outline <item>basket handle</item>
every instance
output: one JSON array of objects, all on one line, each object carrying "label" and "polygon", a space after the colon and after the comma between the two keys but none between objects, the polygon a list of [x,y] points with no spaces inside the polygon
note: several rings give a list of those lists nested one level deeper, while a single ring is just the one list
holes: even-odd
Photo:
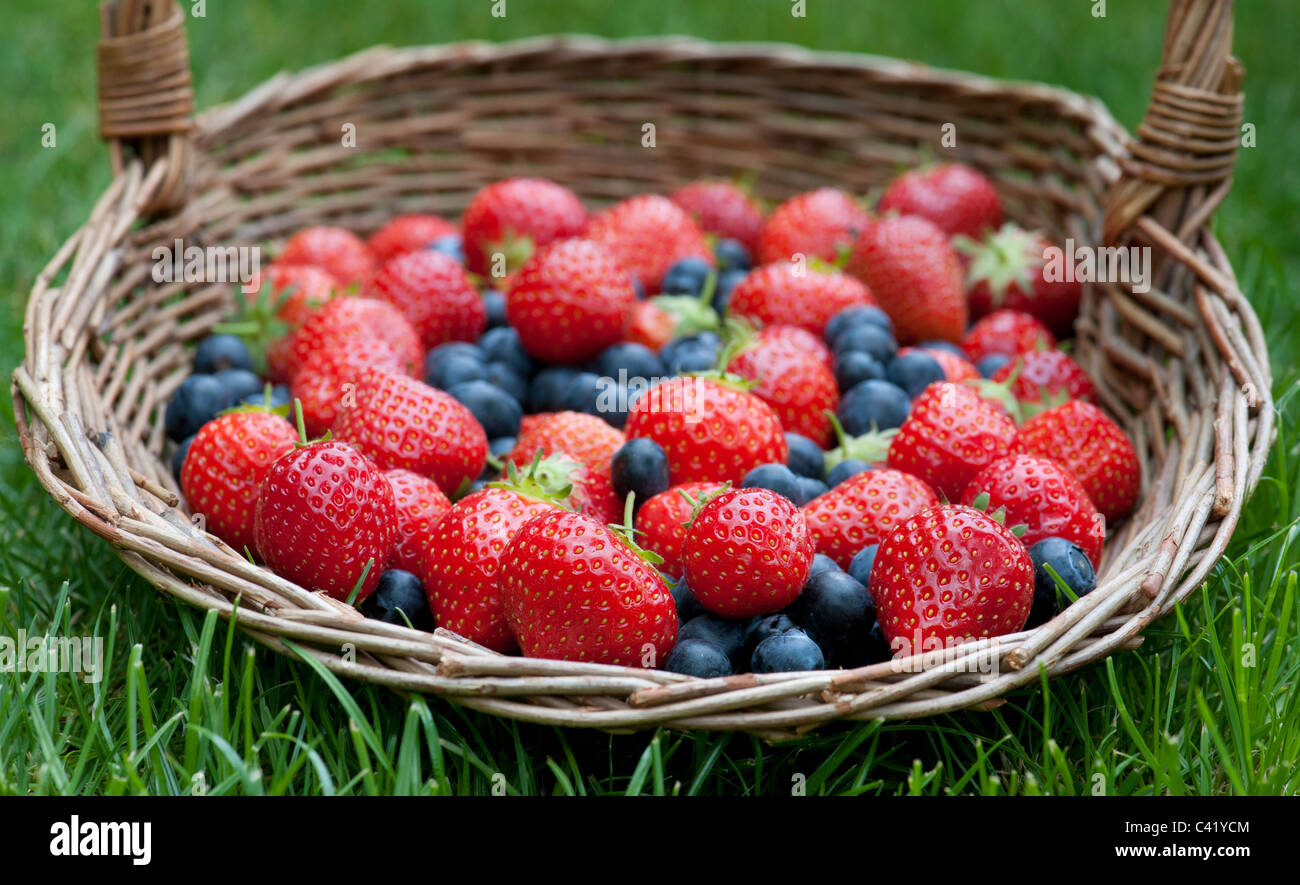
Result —
[{"label": "basket handle", "polygon": [[136,157],[150,170],[165,162],[143,209],[146,216],[182,206],[188,193],[194,152],[192,141],[194,102],[187,40],[184,28],[184,14],[177,0],[108,0],[100,6],[102,36],[97,48],[98,98],[100,134],[107,141],[115,174],[119,174]]},{"label": "basket handle", "polygon": [[1231,54],[1233,0],[1171,0],[1166,28],[1162,62],[1145,117],[1136,130],[1129,156],[1121,161],[1122,175],[1107,195],[1102,239],[1108,244],[1118,241],[1136,224],[1158,240],[1193,238],[1228,192],[1241,138],[1243,67]]}]

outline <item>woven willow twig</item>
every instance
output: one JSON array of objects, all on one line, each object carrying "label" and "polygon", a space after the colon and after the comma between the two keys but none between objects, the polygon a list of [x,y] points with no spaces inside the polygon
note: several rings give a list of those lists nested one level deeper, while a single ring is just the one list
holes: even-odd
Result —
[{"label": "woven willow twig", "polygon": [[[1007,691],[1141,644],[1141,630],[1197,588],[1222,554],[1274,438],[1271,380],[1262,331],[1206,221],[1228,190],[1240,111],[1241,67],[1230,57],[1231,5],[1227,0],[1175,0],[1151,110],[1133,140],[1095,100],[1041,85],[1000,82],[865,56],[814,53],[788,46],[709,44],[682,38],[613,42],[578,37],[398,50],[378,48],[292,76],[284,74],[193,121],[179,13],[166,3],[121,0],[104,8],[106,47],[101,52],[102,119],[117,175],[86,221],[40,273],[27,307],[25,362],[14,372],[14,410],[23,451],[41,483],[74,518],[117,548],[128,565],[164,592],[229,618],[277,652],[311,656],[333,672],[406,690],[444,695],[477,710],[534,722],[620,730],[656,726],[746,730],[772,737],[798,733],[833,719],[900,718],[996,706]],[[1035,630],[853,670],[698,680],[664,672],[500,656],[443,630],[428,634],[364,619],[340,603],[280,578],[191,526],[163,457],[162,406],[189,369],[187,345],[205,334],[232,309],[232,285],[152,282],[151,250],[181,237],[194,244],[272,245],[305,224],[340,224],[367,234],[401,210],[456,215],[481,184],[512,175],[542,175],[569,185],[595,206],[642,191],[664,191],[692,178],[756,171],[758,193],[772,200],[828,184],[864,193],[932,153],[947,122],[958,129],[955,159],[978,166],[999,183],[1011,218],[1079,243],[1151,246],[1156,257],[1152,289],[1141,293],[1122,283],[1088,285],[1077,329],[1077,356],[1097,382],[1099,398],[1135,439],[1145,473],[1141,507],[1108,540],[1097,590]],[[639,144],[644,122],[657,126],[657,148]],[[344,123],[355,125],[357,148],[339,141]]]}]

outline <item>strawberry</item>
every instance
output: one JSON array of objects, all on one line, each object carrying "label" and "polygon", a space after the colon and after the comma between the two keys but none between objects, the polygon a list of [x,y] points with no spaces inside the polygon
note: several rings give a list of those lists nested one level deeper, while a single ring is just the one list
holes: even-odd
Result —
[{"label": "strawberry", "polygon": [[1100,513],[1110,522],[1130,514],[1136,503],[1141,483],[1141,464],[1133,443],[1121,428],[1097,407],[1089,403],[1075,400],[1044,411],[1023,424],[1019,433],[1027,454],[1057,459],[1076,478]]},{"label": "strawberry", "polygon": [[744,488],[726,491],[704,503],[687,529],[682,548],[686,580],[694,595],[707,610],[723,617],[741,618],[777,612],[794,602],[807,580],[814,552],[809,528],[802,512],[785,497],[765,488]]},{"label": "strawberry", "polygon": [[799,254],[832,262],[839,260],[841,251],[851,246],[858,233],[868,224],[869,216],[848,193],[832,188],[822,188],[794,196],[777,207],[769,216],[760,233],[758,259],[761,264],[792,260]]},{"label": "strawberry", "polygon": [[945,380],[953,382],[961,382],[980,378],[978,370],[970,361],[961,357],[949,350],[936,347],[924,347],[920,348],[904,347],[897,352],[899,356],[918,349],[936,360],[944,371]]},{"label": "strawberry", "polygon": [[702,258],[710,264],[714,263],[712,252],[699,229],[689,215],[666,197],[646,194],[625,200],[594,216],[584,236],[605,246],[626,271],[639,279],[648,295],[658,293],[664,273],[680,259],[690,256]]},{"label": "strawberry", "polygon": [[550,465],[549,485],[558,488],[569,488],[566,503],[570,509],[590,516],[605,524],[617,524],[622,521],[624,504],[615,491],[608,462],[603,466],[587,464],[562,451],[555,450],[548,454],[543,464]]},{"label": "strawberry", "polygon": [[505,274],[513,273],[538,249],[554,241],[580,236],[587,225],[587,213],[578,197],[570,190],[552,181],[535,178],[512,178],[490,184],[478,191],[465,209],[461,223],[466,264],[471,272],[484,276],[495,275],[491,255],[499,252],[505,259]]},{"label": "strawberry", "polygon": [[855,242],[846,269],[865,283],[894,323],[896,336],[902,344],[922,340],[960,341],[967,324],[967,308],[962,279],[961,263],[946,234],[931,222],[918,216],[890,216],[866,225]]},{"label": "strawberry", "polygon": [[545,456],[562,452],[592,469],[608,472],[611,457],[626,441],[625,434],[596,416],[577,412],[568,411],[524,416],[516,443],[506,460],[522,467],[531,464],[539,451]]},{"label": "strawberry", "polygon": [[1014,357],[1029,351],[1055,349],[1056,338],[1037,318],[1026,312],[1000,309],[984,316],[972,325],[962,342],[962,346],[972,360],[978,361],[986,356],[998,354]]},{"label": "strawberry", "polygon": [[447,254],[431,250],[420,250],[398,256],[383,265],[371,279],[366,289],[367,295],[387,302],[399,309],[419,334],[424,347],[430,349],[449,341],[474,341],[483,333],[487,322],[486,306],[457,260]]},{"label": "strawberry", "polygon": [[368,339],[384,342],[397,357],[405,372],[413,375],[422,369],[423,353],[418,334],[401,312],[387,302],[368,298],[343,297],[331,300],[316,311],[295,331],[278,342],[266,355],[274,379],[290,383],[308,357],[319,351],[341,351],[360,346],[359,342]]},{"label": "strawberry", "polygon": [[832,558],[842,568],[847,569],[854,556],[865,547],[880,543],[891,530],[923,508],[940,502],[930,485],[912,475],[891,469],[880,469],[857,474],[806,504],[804,512],[816,551]]},{"label": "strawberry", "polygon": [[307,432],[312,436],[321,436],[331,429],[345,396],[354,391],[361,374],[368,369],[377,368],[397,373],[409,375],[408,369],[385,341],[371,338],[357,338],[341,350],[321,350],[310,355],[294,377],[291,387],[292,397],[300,402]]},{"label": "strawberry", "polygon": [[1010,389],[1015,398],[1030,409],[1048,407],[1068,399],[1076,399],[1091,402],[1095,400],[1095,388],[1091,380],[1080,366],[1064,352],[1058,350],[1027,351],[996,372],[991,379],[995,382],[1007,382],[1010,378]]},{"label": "strawberry", "polygon": [[255,512],[255,539],[258,555],[277,574],[310,589],[322,590],[336,599],[347,599],[359,585],[355,600],[363,600],[376,588],[396,537],[393,489],[375,464],[347,443],[332,440],[300,445],[273,462],[261,484]]},{"label": "strawberry", "polygon": [[345,399],[333,426],[334,436],[353,444],[383,469],[407,469],[433,479],[445,494],[452,495],[465,483],[472,482],[482,471],[487,457],[487,440],[481,425],[466,408],[449,395],[413,378],[380,369],[368,369],[360,375],[353,396]]},{"label": "strawberry", "polygon": [[625,428],[627,438],[648,437],[658,443],[667,454],[670,467],[670,481],[674,484],[696,481],[740,482],[748,471],[764,463],[786,463],[788,448],[780,421],[768,405],[756,396],[715,379],[692,377],[675,377],[652,387],[631,406]]},{"label": "strawberry", "polygon": [[376,268],[377,262],[372,252],[360,238],[346,229],[330,226],[315,226],[299,230],[288,239],[276,260],[277,265],[313,265],[326,270],[344,286],[363,283]]},{"label": "strawberry", "polygon": [[769,405],[778,417],[784,430],[804,435],[824,448],[830,444],[833,434],[828,412],[833,413],[839,402],[839,393],[833,372],[815,351],[805,350],[794,344],[781,330],[787,328],[800,332],[805,331],[791,327],[768,326],[728,361],[726,369],[754,383],[751,392]]},{"label": "strawberry", "polygon": [[637,667],[656,667],[674,646],[678,626],[674,600],[662,576],[624,538],[589,516],[555,510],[537,514],[517,531],[500,558],[500,591],[506,620],[526,656]]},{"label": "strawberry", "polygon": [[459,234],[458,227],[445,219],[432,215],[411,213],[396,216],[368,238],[367,245],[379,263],[385,263],[400,255],[427,249],[440,238]]},{"label": "strawberry", "polygon": [[988,495],[987,507],[1006,509],[1006,521],[1011,525],[1024,524],[1028,528],[1021,540],[1026,548],[1048,537],[1060,537],[1079,545],[1095,567],[1099,566],[1105,532],[1104,522],[1083,488],[1064,466],[1049,458],[1020,454],[993,461],[973,478],[962,496],[963,503],[970,505],[983,495]]},{"label": "strawberry", "polygon": [[395,540],[387,567],[401,569],[418,575],[422,567],[423,556],[434,528],[447,510],[451,508],[451,503],[434,482],[428,478],[407,470],[398,469],[383,472],[393,491],[395,503]]},{"label": "strawberry", "polygon": [[547,362],[581,362],[597,355],[600,351],[621,339],[630,321],[636,296],[631,280],[612,254],[603,246],[589,239],[560,240],[542,248],[526,261],[505,292],[507,319],[519,334],[522,345],[529,355]]},{"label": "strawberry", "polygon": [[988,514],[969,507],[945,504],[923,508],[893,530],[880,544],[871,573],[871,592],[876,602],[878,621],[895,654],[909,655],[942,650],[952,643],[1009,634],[1022,629],[1031,611],[1034,591],[1034,568],[1026,547],[1012,532]]},{"label": "strawberry", "polygon": [[1053,245],[1040,232],[1024,230],[1013,223],[1008,223],[978,244],[967,239],[957,239],[954,244],[970,258],[966,279],[971,315],[977,318],[1002,308],[1026,312],[1038,318],[1058,337],[1070,337],[1080,303],[1083,288],[1078,281],[1048,280],[1046,251]]},{"label": "strawberry", "polygon": [[324,269],[311,265],[286,265],[274,261],[254,283],[254,289],[260,289],[265,285],[269,286],[272,299],[277,304],[275,316],[292,331],[300,326],[318,309],[328,301],[335,297],[341,286],[334,276]]},{"label": "strawberry", "polygon": [[1003,213],[1001,199],[989,179],[977,170],[963,164],[942,164],[906,172],[893,181],[881,196],[877,209],[881,215],[892,212],[923,217],[932,222],[948,235],[961,234],[976,238],[1002,225]]},{"label": "strawberry", "polygon": [[838,271],[822,272],[788,261],[783,261],[760,267],[752,271],[733,288],[727,308],[728,315],[746,320],[755,325],[785,325],[796,326],[820,337],[831,318],[844,309],[860,305],[875,306],[877,302],[872,293],[860,281]]},{"label": "strawberry", "polygon": [[643,345],[657,353],[675,336],[678,320],[676,316],[649,300],[638,301],[633,308],[629,325],[625,334],[625,340]]},{"label": "strawberry", "polygon": [[938,382],[927,387],[913,403],[912,411],[889,445],[888,466],[916,475],[949,500],[957,500],[976,473],[998,458],[1023,451],[1016,426],[1000,406],[982,397],[973,387],[949,382]]},{"label": "strawberry", "polygon": [[676,485],[644,502],[636,513],[635,524],[642,546],[661,557],[663,561],[658,566],[659,570],[673,579],[679,579],[684,573],[682,549],[687,527],[691,520],[694,507],[693,500],[698,500],[725,489],[723,484],[708,482],[694,482]]},{"label": "strawberry", "polygon": [[801,327],[788,325],[771,325],[763,328],[758,336],[767,341],[783,343],[790,347],[807,352],[829,368],[833,368],[834,362],[832,352],[821,337]]},{"label": "strawberry", "polygon": [[254,522],[257,498],[261,483],[273,462],[292,449],[298,437],[291,424],[279,415],[255,407],[225,413],[204,424],[194,438],[185,457],[180,477],[181,486],[191,510],[204,515],[207,529],[239,552],[255,547]]},{"label": "strawberry", "polygon": [[757,250],[759,237],[763,224],[763,212],[757,201],[741,187],[729,181],[706,180],[689,183],[670,194],[670,200],[688,213],[703,232],[737,240],[753,255]]}]

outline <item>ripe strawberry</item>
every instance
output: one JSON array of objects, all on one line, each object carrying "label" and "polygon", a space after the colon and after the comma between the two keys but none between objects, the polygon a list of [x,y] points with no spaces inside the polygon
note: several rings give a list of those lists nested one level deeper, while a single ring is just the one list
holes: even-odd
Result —
[{"label": "ripe strawberry", "polygon": [[684,572],[682,549],[687,527],[693,515],[693,502],[725,489],[723,484],[708,482],[692,482],[672,486],[667,490],[648,499],[637,511],[635,521],[639,542],[644,548],[663,558],[658,567],[661,572],[673,579],[680,578]]},{"label": "ripe strawberry", "polygon": [[703,232],[738,240],[753,254],[757,251],[759,237],[763,224],[763,212],[757,201],[741,187],[732,182],[707,180],[693,182],[678,189],[670,195],[671,201],[687,212]]},{"label": "ripe strawberry", "polygon": [[1049,458],[1019,454],[994,461],[973,478],[962,496],[963,503],[970,505],[982,494],[989,495],[988,508],[1006,508],[1006,522],[1011,525],[1025,524],[1028,528],[1021,540],[1026,548],[1048,537],[1061,537],[1078,545],[1097,568],[1100,562],[1105,532],[1104,522],[1083,488],[1064,466]]},{"label": "ripe strawberry", "polygon": [[586,464],[564,451],[553,451],[546,456],[542,465],[538,469],[539,474],[547,471],[546,482],[549,486],[560,489],[569,488],[565,503],[572,510],[591,516],[603,524],[619,524],[623,521],[624,503],[615,490],[608,462],[603,466]]},{"label": "ripe strawberry", "polygon": [[875,306],[877,302],[872,293],[858,280],[837,271],[823,273],[786,260],[754,269],[733,288],[727,308],[728,315],[746,320],[756,325],[787,325],[800,327],[817,336],[823,335],[826,325],[832,317],[846,308],[860,305]]},{"label": "ripe strawberry", "polygon": [[374,255],[362,240],[353,233],[343,228],[331,226],[315,226],[299,230],[287,240],[275,263],[283,265],[313,265],[326,270],[344,286],[363,283],[376,268],[377,262]]},{"label": "ripe strawberry", "polygon": [[968,240],[956,240],[956,246],[970,257],[966,280],[971,315],[977,318],[1001,308],[1026,312],[1038,318],[1058,337],[1070,337],[1079,308],[1083,288],[1078,281],[1048,280],[1046,252],[1053,244],[1037,231],[1027,231],[1011,222],[978,244]]},{"label": "ripe strawberry", "polygon": [[570,190],[552,181],[535,178],[512,178],[490,184],[477,192],[467,207],[462,218],[463,244],[468,270],[485,277],[493,273],[491,254],[498,253],[504,256],[506,274],[514,272],[538,249],[555,241],[581,235],[587,224],[587,213],[578,197]]},{"label": "ripe strawberry", "polygon": [[361,581],[355,600],[362,601],[375,589],[392,548],[396,534],[393,491],[375,464],[347,443],[332,440],[301,445],[273,462],[260,486],[255,515],[256,550],[264,562],[279,575],[308,588],[321,590],[337,599],[347,599]]},{"label": "ripe strawberry", "polygon": [[1057,350],[1025,352],[993,374],[992,381],[1004,382],[1015,375],[1010,388],[1015,398],[1031,410],[1058,404],[1066,399],[1076,399],[1091,402],[1095,400],[1095,388],[1091,380],[1080,366],[1064,352]]},{"label": "ripe strawberry", "polygon": [[509,322],[519,333],[522,345],[531,356],[547,362],[580,362],[592,358],[605,348],[621,339],[630,321],[636,295],[630,279],[613,255],[603,246],[590,240],[575,239],[560,241],[542,248],[524,263],[506,291],[506,309]]},{"label": "ripe strawberry", "polygon": [[483,333],[487,322],[486,308],[481,297],[456,259],[444,253],[431,250],[420,250],[401,255],[384,264],[372,278],[366,289],[368,295],[387,302],[398,308],[417,331],[425,348],[431,349],[447,341],[474,341]]},{"label": "ripe strawberry", "polygon": [[459,227],[444,219],[433,215],[412,213],[398,215],[369,237],[367,244],[379,263],[385,263],[398,256],[412,252],[428,249],[430,245],[442,237],[459,234]]},{"label": "ripe strawberry", "polygon": [[871,589],[880,625],[895,652],[908,655],[941,650],[951,642],[1003,635],[1022,630],[1031,610],[1034,591],[1034,568],[1026,547],[1010,530],[985,513],[966,506],[940,505],[923,508],[892,531],[880,544],[871,573]]},{"label": "ripe strawberry", "polygon": [[814,552],[808,526],[802,512],[785,497],[764,488],[744,488],[726,491],[704,504],[688,527],[683,546],[686,581],[701,604],[712,613],[731,618],[749,617],[776,612],[793,603],[807,580]]},{"label": "ripe strawberry", "polygon": [[272,300],[277,303],[275,316],[292,331],[300,326],[319,308],[336,296],[341,286],[332,274],[322,268],[310,265],[286,265],[274,262],[267,267],[265,273],[255,281],[254,288],[259,289],[264,285],[269,286]]},{"label": "ripe strawberry", "polygon": [[949,382],[932,383],[913,403],[911,413],[889,445],[888,466],[913,474],[926,482],[949,500],[957,500],[976,473],[992,462],[1004,456],[1023,452],[1016,426],[1001,407],[982,397],[973,387]]},{"label": "ripe strawberry", "polygon": [[770,215],[761,230],[758,251],[758,261],[763,264],[793,260],[796,254],[802,254],[809,258],[816,257],[828,262],[838,261],[842,250],[851,246],[858,233],[868,224],[869,216],[848,193],[832,188],[822,188],[794,196],[780,205]]},{"label": "ripe strawberry", "polygon": [[321,436],[332,428],[344,398],[354,391],[360,377],[366,370],[374,368],[409,375],[408,369],[385,341],[369,338],[357,338],[341,350],[320,350],[310,355],[295,375],[291,387],[292,396],[301,403],[306,430],[310,436]]},{"label": "ripe strawberry", "polygon": [[1135,506],[1140,489],[1141,465],[1133,443],[1121,428],[1096,406],[1082,401],[1074,400],[1047,410],[1025,422],[1019,431],[1027,454],[1054,458],[1073,474],[1098,510],[1109,521],[1117,520],[1129,514]]},{"label": "ripe strawberry", "polygon": [[353,396],[345,400],[333,425],[333,433],[338,438],[352,443],[382,469],[407,469],[432,478],[445,494],[452,495],[465,483],[472,482],[482,471],[487,457],[487,440],[481,425],[466,408],[449,395],[413,378],[378,369],[369,369],[360,376]]},{"label": "ripe strawberry", "polygon": [[1000,309],[986,315],[972,325],[962,342],[963,348],[973,360],[977,361],[992,354],[1000,354],[1013,357],[1029,351],[1055,349],[1056,338],[1037,318],[1027,313],[1005,309]]},{"label": "ripe strawberry", "polygon": [[700,257],[712,265],[714,261],[712,252],[699,229],[689,215],[666,197],[647,194],[625,200],[594,216],[584,236],[605,246],[626,271],[639,279],[648,295],[658,293],[664,273],[680,259],[690,256]]},{"label": "ripe strawberry", "polygon": [[422,367],[423,353],[418,334],[401,312],[387,302],[368,298],[343,297],[331,300],[316,311],[294,332],[279,341],[266,355],[274,379],[290,383],[301,367],[312,354],[321,351],[342,351],[360,346],[360,342],[369,339],[384,342],[397,356],[405,372],[414,376]]},{"label": "ripe strawberry", "polygon": [[383,472],[393,491],[395,503],[395,542],[386,567],[402,569],[417,575],[421,572],[424,552],[429,543],[434,527],[452,504],[432,480],[410,471],[398,469]]},{"label": "ripe strawberry", "polygon": [[506,459],[521,468],[531,464],[540,450],[545,457],[562,452],[594,470],[609,471],[611,457],[626,441],[625,434],[594,415],[568,411],[524,416],[516,444]]},{"label": "ripe strawberry", "polygon": [[652,301],[647,300],[636,302],[633,308],[630,322],[625,335],[625,340],[643,345],[657,353],[675,336],[678,320],[676,316],[657,305]]},{"label": "ripe strawberry", "polygon": [[971,362],[946,349],[934,347],[930,348],[924,348],[903,347],[898,351],[899,356],[918,349],[936,360],[944,371],[945,380],[952,382],[961,382],[980,378],[978,370]]},{"label": "ripe strawberry", "polygon": [[780,421],[768,405],[752,394],[712,379],[693,377],[675,377],[652,387],[631,406],[625,428],[627,438],[649,437],[658,443],[667,454],[670,467],[670,481],[674,484],[696,481],[740,482],[748,471],[764,463],[785,463],[789,451]]},{"label": "ripe strawberry", "polygon": [[960,164],[942,164],[903,173],[892,182],[881,197],[877,208],[881,216],[890,212],[925,217],[949,235],[962,234],[977,238],[1002,224],[1003,213],[1000,197],[988,178],[973,168]]},{"label": "ripe strawberry", "polygon": [[239,552],[255,547],[254,521],[257,498],[261,483],[273,462],[292,449],[298,437],[291,424],[279,415],[254,408],[225,413],[204,424],[194,438],[185,457],[180,478],[182,489],[192,512],[204,514],[207,529]]},{"label": "ripe strawberry", "polygon": [[929,485],[912,475],[891,469],[880,469],[857,474],[809,502],[803,509],[816,551],[832,558],[842,568],[847,569],[854,556],[865,547],[880,543],[893,528],[923,508],[939,503],[938,497]]},{"label": "ripe strawberry", "polygon": [[784,430],[804,435],[824,448],[832,442],[833,434],[828,412],[834,412],[839,402],[839,393],[834,374],[816,352],[801,349],[779,330],[792,327],[768,326],[727,363],[726,369],[754,383],[751,393],[766,402],[778,417]]},{"label": "ripe strawberry", "polygon": [[967,307],[962,281],[962,264],[943,231],[929,221],[918,216],[890,216],[867,225],[856,240],[846,270],[864,282],[893,321],[897,338],[902,343],[936,339],[960,341],[967,324]]},{"label": "ripe strawberry", "polygon": [[781,342],[790,347],[807,352],[829,368],[833,368],[834,360],[830,349],[821,337],[801,327],[789,325],[770,325],[760,330],[759,337],[772,342]]},{"label": "ripe strawberry", "polygon": [[673,647],[678,627],[675,604],[663,577],[622,537],[589,516],[556,510],[536,515],[519,529],[501,557],[501,596],[507,622],[526,656],[637,667],[657,667]]}]

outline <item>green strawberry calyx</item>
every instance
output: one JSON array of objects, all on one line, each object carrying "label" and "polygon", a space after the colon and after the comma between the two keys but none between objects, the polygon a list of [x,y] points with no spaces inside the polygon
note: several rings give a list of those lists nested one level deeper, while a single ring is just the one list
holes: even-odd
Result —
[{"label": "green strawberry calyx", "polygon": [[987,283],[995,307],[1000,306],[1010,287],[1014,285],[1027,297],[1033,297],[1035,290],[1033,276],[1044,264],[1040,236],[1035,232],[1026,230],[1009,221],[998,231],[990,233],[982,243],[963,235],[955,236],[952,241],[954,249],[972,258],[967,271],[966,284],[968,289],[981,282]]},{"label": "green strawberry calyx", "polygon": [[264,385],[264,394],[262,403],[243,403],[221,411],[217,413],[218,417],[230,414],[255,414],[260,413],[276,415],[288,419],[292,408],[287,404],[276,406],[271,406],[272,386],[269,382]]},{"label": "green strawberry calyx", "polygon": [[[521,236],[512,229],[508,229],[500,240],[486,244],[484,255],[489,268],[489,275],[483,279],[499,281],[518,270],[534,254],[536,247],[533,238],[527,235]],[[498,254],[504,258],[503,274],[499,277],[491,274]]]},{"label": "green strawberry calyx", "polygon": [[606,526],[613,534],[626,544],[628,548],[644,561],[653,566],[658,566],[664,562],[663,557],[655,552],[645,549],[638,544],[635,537],[640,531],[634,527],[635,498],[635,491],[629,491],[624,503],[624,523],[611,523]]},{"label": "green strawberry calyx", "polygon": [[1002,381],[995,381],[987,378],[969,379],[961,383],[974,388],[981,397],[1002,406],[1014,423],[1021,425],[1029,416],[1026,412],[1026,404],[1021,402],[1015,395],[1012,388],[1024,367],[1024,361],[1018,357],[1014,362],[1010,374]]},{"label": "green strawberry calyx", "polygon": [[215,324],[210,331],[215,334],[230,334],[239,337],[248,348],[253,361],[253,370],[260,375],[266,375],[266,353],[272,344],[290,332],[290,328],[278,315],[296,289],[296,285],[286,286],[277,296],[269,280],[264,280],[262,286],[251,298],[238,287],[235,291],[236,310],[234,318],[229,321]]},{"label": "green strawberry calyx", "polygon": [[679,488],[677,493],[693,508],[687,521],[682,524],[684,528],[689,528],[706,505],[713,500],[732,489],[732,483],[729,481],[717,488],[694,496]]},{"label": "green strawberry calyx", "polygon": [[711,304],[716,287],[717,271],[710,271],[699,295],[657,295],[651,298],[650,302],[675,318],[676,322],[674,337],[683,337],[696,334],[703,331],[717,331],[721,325],[720,315]]},{"label": "green strawberry calyx", "polygon": [[1006,506],[1000,506],[992,512],[988,511],[990,496],[988,492],[980,492],[969,506],[974,509],[986,514],[994,521],[1008,529],[1014,535],[1018,538],[1022,538],[1028,532],[1028,525],[1022,523],[1009,527],[1005,525],[1006,515]]},{"label": "green strawberry calyx", "polygon": [[872,463],[881,463],[887,459],[890,443],[898,431],[894,429],[870,432],[856,437],[849,436],[834,411],[827,410],[826,414],[830,420],[838,445],[825,453],[825,465],[828,472],[846,460],[856,459]]},{"label": "green strawberry calyx", "polygon": [[737,391],[749,393],[755,386],[757,382],[727,370],[734,357],[754,345],[757,336],[754,327],[744,320],[737,318],[728,318],[724,323],[722,333],[723,345],[712,369],[699,372],[685,373],[684,377],[689,377],[703,379]]},{"label": "green strawberry calyx", "polygon": [[539,447],[526,471],[521,474],[515,462],[507,461],[505,465],[506,478],[486,484],[486,488],[504,489],[526,497],[551,503],[564,510],[572,510],[569,499],[574,487],[573,475],[584,468],[581,464],[561,454],[545,455],[543,450]]}]

